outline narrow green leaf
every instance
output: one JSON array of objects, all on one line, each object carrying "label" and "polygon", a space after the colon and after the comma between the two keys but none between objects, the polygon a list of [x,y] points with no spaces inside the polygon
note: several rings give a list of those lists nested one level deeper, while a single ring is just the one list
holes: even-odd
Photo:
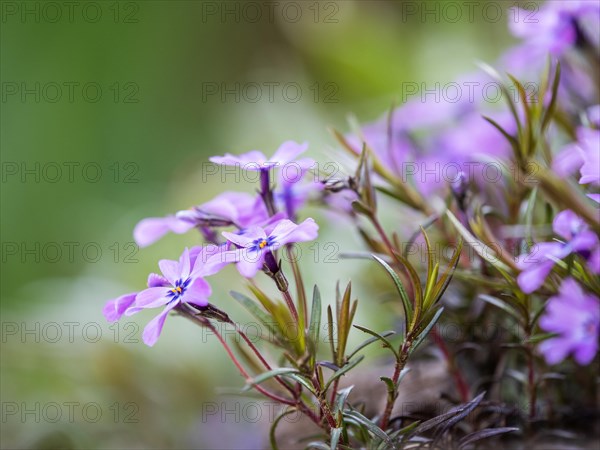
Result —
[{"label": "narrow green leaf", "polygon": [[417,435],[429,430],[451,422],[455,423],[468,415],[482,400],[485,393],[482,393],[474,399],[467,403],[453,408],[449,411],[424,422],[414,430],[414,434]]},{"label": "narrow green leaf", "polygon": [[389,448],[395,449],[396,447],[390,437],[380,428],[374,423],[366,417],[357,411],[349,411],[344,413],[344,416],[352,419],[365,426],[369,432],[378,438],[384,441],[388,444]]},{"label": "narrow green leaf", "polygon": [[281,337],[282,335],[279,329],[275,325],[272,319],[269,315],[259,308],[255,301],[246,296],[245,295],[235,291],[230,291],[230,295],[244,307],[257,319],[275,335]]},{"label": "narrow green leaf", "polygon": [[544,131],[550,122],[553,116],[555,111],[558,91],[561,75],[561,67],[560,62],[557,62],[552,88],[552,95],[549,106],[544,113],[542,121],[541,130]]},{"label": "narrow green leaf", "polygon": [[[375,336],[364,341],[347,357],[350,359],[357,353],[364,348],[371,344],[375,342],[380,341],[380,337],[379,336]],[[379,334],[383,337],[387,337],[395,334],[395,331],[390,330]]]},{"label": "narrow green leaf", "polygon": [[409,275],[415,294],[415,301],[422,301],[423,297],[421,283],[419,275],[411,263],[403,256],[399,254],[395,254],[396,258],[403,264]]},{"label": "narrow green leaf", "polygon": [[339,427],[341,428],[333,428],[331,429],[330,448],[334,450],[337,449],[339,440],[343,430],[343,428]]},{"label": "narrow green leaf", "polygon": [[323,388],[323,392],[327,392],[328,389],[334,380],[340,377],[356,366],[358,364],[364,359],[364,355],[362,355],[350,361],[339,370],[334,373],[329,379]]},{"label": "narrow green leaf", "polygon": [[413,308],[411,302],[405,289],[400,279],[394,270],[387,263],[377,256],[373,255],[373,257],[379,264],[383,266],[386,271],[390,274],[399,294],[401,298],[405,314],[405,330],[409,329],[408,328],[408,324],[411,323],[413,316]]},{"label": "narrow green leaf", "polygon": [[372,335],[375,338],[379,340],[383,343],[383,347],[388,349],[393,353],[397,360],[398,358],[399,360],[399,356],[397,352],[391,343],[385,337],[378,333],[365,327],[360,326],[358,325],[354,325],[354,327],[365,333]]},{"label": "narrow green leaf", "polygon": [[396,395],[396,391],[397,387],[394,383],[393,380],[388,377],[380,377],[381,382],[382,381],[386,384],[388,395],[391,399],[394,399]]},{"label": "narrow green leaf", "polygon": [[332,312],[331,305],[328,305],[327,308],[328,330],[328,335],[330,347],[332,355],[332,360],[337,362],[337,355],[335,342],[334,335],[334,327],[333,316]]},{"label": "narrow green leaf", "polygon": [[[498,255],[488,246],[487,246],[472,235],[462,224],[450,210],[446,210],[446,214],[456,229],[462,237],[475,251],[483,259],[496,268],[510,273],[510,268],[500,261]],[[485,247],[486,251],[483,250]]]},{"label": "narrow green leaf", "polygon": [[519,314],[512,306],[498,298],[488,295],[482,294],[478,297],[484,301],[501,309],[516,319],[518,323],[522,323],[523,319]]},{"label": "narrow green leaf", "polygon": [[334,405],[333,412],[336,414],[343,411],[344,410],[344,406],[348,398],[348,397],[354,386],[349,386],[349,387],[339,390],[336,396],[335,404]]},{"label": "narrow green leaf", "polygon": [[519,160],[521,159],[519,142],[515,137],[511,135],[506,131],[495,121],[489,117],[485,116],[481,117],[488,122],[498,130],[508,141],[510,143],[516,158]]},{"label": "narrow green leaf", "polygon": [[270,428],[269,437],[272,450],[278,450],[278,447],[276,439],[276,429],[280,421],[286,416],[296,412],[298,408],[294,407],[289,407],[291,408],[286,408],[280,413],[278,415],[274,420]]},{"label": "narrow green leaf", "polygon": [[319,290],[316,284],[314,287],[312,304],[310,318],[309,333],[311,349],[311,366],[314,365],[316,354],[318,348],[320,327],[321,325],[321,298]]},{"label": "narrow green leaf", "polygon": [[424,297],[423,305],[423,309],[426,310],[432,304],[433,304],[436,296],[435,287],[437,280],[439,269],[439,263],[436,263],[433,268],[432,273],[428,275]]},{"label": "narrow green leaf", "polygon": [[344,358],[348,335],[350,330],[350,307],[351,283],[348,283],[341,302],[338,317],[337,327],[338,327],[337,357],[336,364],[342,367]]},{"label": "narrow green leaf", "polygon": [[[421,225],[420,227],[421,233],[423,236],[426,244],[427,256],[427,262],[428,268],[427,277],[428,281],[431,277],[434,269],[433,263],[434,263],[433,257],[433,253],[429,239],[423,227]],[[426,298],[427,294],[425,294]]]},{"label": "narrow green leaf", "polygon": [[458,445],[460,450],[466,447],[475,442],[495,436],[511,432],[520,431],[519,428],[511,427],[499,427],[501,428],[486,429],[482,430],[469,434],[465,436],[459,441]]},{"label": "narrow green leaf", "polygon": [[444,307],[440,307],[435,313],[433,317],[429,322],[422,332],[421,331],[411,347],[410,353],[413,353],[419,346],[423,341],[428,334],[439,319],[444,310]]},{"label": "narrow green leaf", "polygon": [[247,381],[247,385],[244,387],[243,391],[248,390],[252,387],[261,383],[271,378],[287,374],[298,373],[300,372],[296,369],[292,368],[278,368],[263,373],[257,376],[252,378]]},{"label": "narrow green leaf", "polygon": [[314,395],[317,396],[318,394],[315,389],[311,382],[301,375],[296,373],[287,373],[281,376],[284,377],[289,378],[301,384],[302,385],[310,392]]},{"label": "narrow green leaf", "polygon": [[463,241],[464,240],[460,239],[458,246],[445,272],[440,278],[436,284],[435,289],[435,299],[432,303],[439,301],[443,295],[453,277],[455,271],[462,251]]}]

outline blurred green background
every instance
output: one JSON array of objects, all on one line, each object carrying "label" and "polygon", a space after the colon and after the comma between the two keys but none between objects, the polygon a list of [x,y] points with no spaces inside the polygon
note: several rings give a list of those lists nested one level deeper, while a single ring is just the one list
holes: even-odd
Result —
[{"label": "blurred green background", "polygon": [[[109,326],[100,312],[107,299],[140,289],[160,258],[177,258],[182,248],[200,242],[195,235],[169,236],[149,248],[138,250],[132,245],[132,229],[140,218],[167,214],[208,200],[224,189],[252,189],[223,183],[218,177],[203,177],[203,166],[210,155],[261,149],[269,156],[283,140],[309,141],[311,156],[325,162],[334,159],[336,145],[326,129],[329,125],[345,131],[349,112],[364,122],[378,117],[401,97],[402,82],[444,83],[475,69],[475,60],[494,61],[511,42],[506,26],[508,2],[479,2],[471,19],[463,2],[453,2],[463,13],[458,22],[446,2],[357,1],[267,3],[179,1],[2,2],[0,73],[2,92],[0,136],[2,166],[1,201],[2,258],[1,281],[2,350],[1,354],[2,448],[263,448],[264,428],[233,412],[222,425],[219,412],[207,419],[206,406],[222,400],[214,395],[217,387],[239,387],[244,383],[215,340],[178,318],[169,318],[159,342],[152,350],[141,343],[141,329],[156,312],[148,311]],[[365,263],[313,263],[308,244],[304,248],[310,257],[301,261],[308,285],[319,283],[326,302],[332,299],[336,280],[352,280],[360,302],[357,322],[387,328],[393,326],[382,299],[386,288],[367,291],[360,281],[367,279]],[[316,212],[321,228],[320,243],[334,242],[339,252],[360,249],[360,242],[348,226]],[[231,288],[244,289],[233,267],[213,278],[214,300],[240,322],[248,319],[226,294]],[[222,90],[235,88],[237,82],[242,89],[238,99]],[[262,88],[262,96],[256,98],[256,84]],[[265,83],[273,83],[272,98]]]}]

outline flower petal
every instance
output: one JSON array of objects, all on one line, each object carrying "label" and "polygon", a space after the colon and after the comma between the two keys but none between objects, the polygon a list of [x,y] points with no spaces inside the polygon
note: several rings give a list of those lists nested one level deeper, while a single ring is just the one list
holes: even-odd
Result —
[{"label": "flower petal", "polygon": [[230,153],[227,153],[223,156],[216,156],[209,158],[210,161],[217,164],[239,167],[246,170],[260,170],[266,161],[266,157],[262,152],[255,150],[239,155],[234,155]]},{"label": "flower petal", "polygon": [[179,259],[178,278],[184,280],[188,278],[190,274],[191,265],[190,262],[190,257],[188,248],[185,248]]},{"label": "flower petal", "polygon": [[292,242],[304,242],[316,239],[318,235],[318,226],[312,218],[308,218],[298,225],[288,220],[284,220],[280,221],[270,235],[275,238],[278,247]]},{"label": "flower petal", "polygon": [[228,232],[222,232],[222,235],[228,240],[241,247],[247,247],[251,245],[255,240],[260,239],[266,239],[267,236],[263,229],[259,227],[253,227],[243,231],[243,234],[240,234]]},{"label": "flower petal", "polygon": [[300,144],[292,140],[283,142],[273,156],[269,160],[269,162],[278,163],[279,165],[283,165],[292,161],[299,155],[304,152],[308,149],[308,143],[306,142]]},{"label": "flower petal", "polygon": [[180,262],[171,260],[160,260],[158,265],[165,278],[168,280],[171,285],[175,285],[177,281],[181,278],[180,273]]},{"label": "flower petal", "polygon": [[211,286],[207,281],[202,278],[196,278],[187,288],[181,300],[186,302],[200,306],[208,306],[208,299],[212,292]]},{"label": "flower petal", "polygon": [[553,221],[553,228],[554,232],[566,240],[570,240],[576,234],[585,226],[585,222],[580,218],[571,210],[564,210],[557,214]]},{"label": "flower petal", "polygon": [[541,287],[551,271],[554,265],[554,261],[549,260],[536,265],[532,266],[518,275],[517,280],[519,286],[524,293],[530,294]]},{"label": "flower petal", "polygon": [[140,221],[136,226],[133,233],[135,242],[141,247],[145,247],[157,241],[170,231],[179,234],[189,231],[194,225],[188,222],[180,220],[173,216],[169,216],[161,218],[147,218]]},{"label": "flower petal", "polygon": [[574,359],[581,365],[588,365],[593,359],[597,352],[598,348],[597,339],[597,335],[595,340],[594,338],[587,340],[589,341],[580,342],[574,352]]},{"label": "flower petal", "polygon": [[162,312],[149,322],[144,329],[142,338],[145,344],[151,347],[156,343],[162,331],[163,326],[167,316],[171,309],[173,309],[179,302],[178,300],[167,305]]},{"label": "flower petal", "polygon": [[253,278],[262,267],[264,262],[265,255],[265,251],[250,251],[244,248],[239,255],[241,256],[237,264],[237,269],[241,275],[247,278]]},{"label": "flower petal", "polygon": [[155,308],[163,305],[169,302],[170,299],[167,296],[168,292],[168,288],[164,287],[154,287],[143,290],[136,297],[135,303],[133,307],[128,309],[126,313],[127,315],[131,315],[133,309],[137,311],[144,308]]},{"label": "flower petal", "polygon": [[556,174],[562,177],[566,177],[571,175],[581,168],[584,162],[583,158],[577,144],[570,144],[564,148],[561,152],[557,154],[552,163],[552,168]]},{"label": "flower petal", "polygon": [[121,296],[115,299],[109,300],[105,305],[103,309],[103,313],[105,317],[108,322],[114,322],[120,319],[128,308],[133,304],[136,298],[137,293],[129,293]]},{"label": "flower petal", "polygon": [[539,346],[539,350],[544,356],[548,364],[553,365],[558,363],[564,360],[567,356],[571,349],[570,341],[562,338],[552,338],[542,342]]},{"label": "flower petal", "polygon": [[192,278],[209,276],[218,273],[223,267],[238,260],[233,257],[228,257],[228,255],[224,255],[229,247],[228,243],[223,245],[210,245],[202,249],[195,261],[191,274]]},{"label": "flower petal", "polygon": [[149,288],[153,287],[170,286],[170,282],[167,279],[160,275],[155,273],[150,273],[148,277],[147,284]]}]

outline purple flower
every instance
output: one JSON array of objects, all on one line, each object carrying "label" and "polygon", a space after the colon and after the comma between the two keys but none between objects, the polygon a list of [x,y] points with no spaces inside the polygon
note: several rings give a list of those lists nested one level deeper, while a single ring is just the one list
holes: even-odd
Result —
[{"label": "purple flower", "polygon": [[185,233],[194,227],[194,224],[177,218],[172,215],[160,218],[156,217],[143,219],[138,223],[134,229],[133,235],[135,240],[139,247],[145,247],[150,245],[155,242],[169,232],[180,234]]},{"label": "purple flower", "polygon": [[578,132],[578,136],[579,148],[582,154],[583,164],[580,170],[581,173],[580,184],[587,184],[600,185],[600,130],[584,129],[580,129]]},{"label": "purple flower", "polygon": [[162,312],[146,325],[143,334],[143,341],[149,346],[153,346],[160,335],[166,318],[169,312],[181,303],[187,303],[201,307],[207,306],[211,290],[210,286],[202,277],[214,274],[224,265],[204,255],[205,251],[212,255],[218,251],[218,246],[204,248],[196,247],[191,250],[185,249],[178,261],[166,260],[159,261],[159,266],[163,275],[155,274],[150,274],[148,278],[148,288],[138,293],[133,303],[124,311],[125,315],[132,315],[144,309],[165,306]]},{"label": "purple flower", "polygon": [[595,255],[598,250],[598,238],[593,232],[589,230],[587,224],[570,210],[566,210],[557,214],[553,222],[553,229],[556,234],[564,239],[564,242],[545,242],[537,244],[529,254],[523,256],[517,264],[522,271],[518,276],[517,281],[522,291],[529,294],[535,291],[541,287],[554,266],[556,260],[562,259],[574,253],[579,253],[588,259],[592,270],[600,272],[600,267],[595,267]]},{"label": "purple flower", "polygon": [[232,225],[241,229],[260,224],[269,219],[267,211],[260,197],[240,192],[225,192],[218,195],[210,201],[186,210],[180,211],[175,215],[178,219],[193,223],[197,226],[227,226]]},{"label": "purple flower", "polygon": [[137,293],[138,292],[133,292],[135,293],[126,294],[119,297],[115,299],[109,300],[105,305],[103,309],[103,313],[105,317],[108,322],[114,322],[119,320],[123,315],[128,308],[134,303]]},{"label": "purple flower", "polygon": [[257,227],[246,230],[243,235],[226,232],[222,232],[223,236],[239,248],[215,256],[208,261],[213,264],[237,263],[237,267],[241,275],[248,278],[253,278],[263,265],[268,254],[286,244],[314,240],[318,234],[318,226],[310,217],[298,225],[289,220],[285,219],[279,222],[268,235],[263,228]]},{"label": "purple flower", "polygon": [[134,238],[139,247],[145,247],[157,241],[170,231],[181,235],[194,227],[211,226],[235,226],[239,228],[243,228],[264,223],[269,217],[266,209],[260,198],[247,193],[235,192],[223,192],[211,200],[201,205],[177,212],[175,216],[172,215],[160,218],[146,218],[139,222],[134,229]]},{"label": "purple flower", "polygon": [[[285,141],[278,149],[271,159],[267,158],[262,152],[255,150],[239,155],[234,155],[228,152],[223,156],[215,156],[208,159],[216,164],[241,167],[246,170],[260,171],[269,169],[276,166],[283,166],[293,162],[297,156],[305,152],[308,147],[308,143],[299,144],[293,141]],[[313,160],[308,159],[301,160],[302,164],[314,163]]]},{"label": "purple flower", "polygon": [[557,364],[566,358],[568,354],[573,353],[575,360],[581,365],[587,365],[592,361],[598,350],[598,338],[600,319],[600,303],[596,296],[585,293],[578,284],[571,278],[567,278],[562,283],[558,295],[550,298],[547,304],[545,313],[540,319],[540,327],[547,332],[556,333],[557,336],[542,342],[538,347],[549,364]]},{"label": "purple flower", "polygon": [[303,161],[296,164],[283,167],[279,174],[278,180],[274,194],[276,204],[279,209],[285,211],[288,219],[293,220],[295,219],[297,211],[304,206],[312,194],[322,191],[325,186],[314,177],[307,179],[305,176],[313,164]]},{"label": "purple flower", "polygon": [[565,0],[561,1],[555,0],[544,4],[538,11],[530,11],[518,8],[513,8],[509,15],[509,27],[513,35],[524,40],[522,44],[508,52],[505,58],[505,62],[511,70],[518,69],[522,67],[537,67],[543,65],[548,54],[559,57],[569,50],[585,41],[590,43],[597,42],[598,36],[597,20],[600,13],[600,3],[592,1]]},{"label": "purple flower", "polygon": [[577,131],[578,142],[567,145],[557,156],[553,163],[553,168],[558,175],[563,176],[570,175],[580,168],[581,177],[579,181],[580,184],[587,184],[600,185],[600,130],[581,127]]}]

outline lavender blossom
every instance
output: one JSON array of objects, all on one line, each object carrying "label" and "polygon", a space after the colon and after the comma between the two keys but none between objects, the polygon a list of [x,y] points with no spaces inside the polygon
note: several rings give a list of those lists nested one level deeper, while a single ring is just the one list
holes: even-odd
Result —
[{"label": "lavender blossom", "polygon": [[578,142],[567,145],[557,156],[553,164],[553,168],[559,175],[564,176],[570,175],[579,169],[581,176],[579,182],[581,184],[591,184],[596,186],[600,185],[600,130],[581,127],[577,131]]},{"label": "lavender blossom", "polygon": [[[308,143],[299,144],[293,141],[287,141],[282,144],[271,158],[267,158],[262,152],[255,150],[239,155],[234,155],[228,152],[223,156],[215,156],[208,159],[215,164],[240,167],[246,170],[258,171],[267,170],[277,166],[283,166],[293,162],[297,156],[305,152],[308,147]],[[309,159],[298,161],[302,164],[313,164],[314,160]]]},{"label": "lavender blossom", "polygon": [[597,23],[600,12],[600,4],[594,1],[564,0],[555,0],[544,4],[539,10],[534,12],[514,7],[510,14],[509,27],[513,35],[524,40],[522,44],[508,52],[504,58],[504,62],[509,68],[517,70],[524,67],[539,67],[544,64],[548,54],[558,58],[576,46],[582,47],[598,41],[599,37]]},{"label": "lavender blossom", "polygon": [[571,278],[566,278],[561,285],[559,294],[549,299],[545,313],[540,319],[540,327],[547,332],[556,333],[557,336],[544,341],[539,345],[539,349],[549,364],[557,364],[566,358],[571,352],[579,365],[587,365],[592,361],[598,350],[598,337],[600,322],[600,300],[595,296],[584,292],[576,281]]},{"label": "lavender blossom", "polygon": [[[163,275],[151,273],[148,278],[148,288],[135,295],[133,303],[131,299],[133,294],[128,294],[125,300],[116,299],[108,302],[105,308],[105,316],[109,321],[116,320],[124,314],[129,316],[147,308],[165,307],[161,313],[148,323],[143,332],[143,341],[149,346],[153,346],[160,336],[164,323],[169,312],[181,303],[187,303],[200,307],[206,307],[211,293],[211,287],[202,277],[216,273],[224,264],[219,264],[217,260],[207,261],[208,254],[212,255],[218,251],[217,245],[209,248],[196,247],[190,251],[186,248],[178,261],[164,260],[159,261],[159,266]],[[127,308],[123,308],[125,304],[129,304]],[[205,256],[204,252],[209,252]]]},{"label": "lavender blossom", "polygon": [[134,238],[139,247],[145,247],[157,241],[169,232],[183,234],[195,227],[210,226],[234,226],[241,228],[262,224],[269,218],[265,207],[259,198],[246,193],[236,192],[223,192],[208,202],[176,213],[177,214],[160,218],[156,217],[144,219],[137,224],[134,230]]},{"label": "lavender blossom", "polygon": [[545,242],[537,244],[529,254],[522,256],[517,265],[522,271],[518,276],[517,281],[522,291],[529,294],[540,288],[550,273],[557,260],[563,259],[574,253],[578,253],[589,259],[590,267],[594,272],[600,272],[600,267],[597,267],[596,256],[599,244],[597,236],[590,230],[585,222],[568,209],[557,214],[553,222],[553,229],[556,234],[564,239],[564,242]]},{"label": "lavender blossom", "polygon": [[289,220],[285,219],[279,222],[268,235],[263,228],[257,227],[247,230],[243,235],[226,232],[222,233],[224,237],[240,248],[228,251],[209,259],[209,263],[215,264],[232,263],[237,263],[237,267],[241,275],[247,278],[253,278],[264,264],[267,256],[285,244],[308,241],[316,239],[318,232],[318,226],[311,217],[298,224],[296,224]]}]

